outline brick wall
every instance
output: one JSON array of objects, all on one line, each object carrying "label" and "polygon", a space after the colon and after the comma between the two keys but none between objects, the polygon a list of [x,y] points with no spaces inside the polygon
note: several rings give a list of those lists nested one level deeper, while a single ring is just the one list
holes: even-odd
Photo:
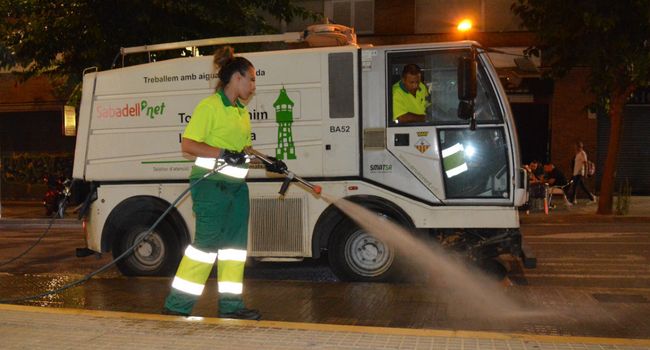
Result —
[{"label": "brick wall", "polygon": [[387,0],[382,1],[375,1],[375,15],[374,32],[378,35],[390,35],[413,34],[414,32],[415,18],[415,0],[405,0],[401,1]]},{"label": "brick wall", "polygon": [[66,100],[55,96],[51,81],[47,76],[38,76],[22,81],[15,75],[8,73],[2,73],[0,76],[0,113],[7,112],[57,111],[61,111]]},{"label": "brick wall", "polygon": [[589,158],[596,157],[597,141],[597,120],[588,118],[586,106],[593,102],[593,97],[587,90],[586,80],[589,70],[585,68],[575,68],[565,77],[556,81],[550,108],[551,138],[550,151],[552,161],[565,172],[567,176],[571,175],[570,162],[575,154],[573,145],[578,141],[582,141]]}]

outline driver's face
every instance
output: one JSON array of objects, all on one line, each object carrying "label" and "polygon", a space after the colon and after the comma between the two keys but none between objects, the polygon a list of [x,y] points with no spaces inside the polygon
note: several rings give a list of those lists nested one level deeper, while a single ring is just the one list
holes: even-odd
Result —
[{"label": "driver's face", "polygon": [[407,90],[410,93],[414,95],[418,89],[420,82],[421,78],[421,74],[410,74],[406,73],[402,78],[402,82],[404,86]]}]

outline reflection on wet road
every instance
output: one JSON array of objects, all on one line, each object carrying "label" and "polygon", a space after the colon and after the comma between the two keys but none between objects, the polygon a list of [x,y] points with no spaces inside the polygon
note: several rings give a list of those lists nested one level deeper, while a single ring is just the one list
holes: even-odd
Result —
[{"label": "reflection on wet road", "polygon": [[[551,335],[566,335],[645,338],[650,334],[647,318],[650,313],[650,292],[646,290],[637,291],[634,298],[629,290],[619,290],[617,295],[613,289],[595,288],[559,288],[536,286],[514,286],[503,291],[531,312],[521,315],[489,315],[477,314],[465,307],[466,301],[457,297],[453,290],[442,287],[431,291],[430,285],[412,284],[359,283],[250,280],[245,282],[245,296],[248,306],[260,309],[267,320],[432,329],[452,329],[518,332]],[[169,288],[170,278],[97,278],[59,294],[18,304],[42,306],[149,313],[158,313]],[[56,288],[81,276],[73,275],[27,275],[17,276],[1,274],[2,297],[17,297],[38,293],[45,289]],[[209,283],[193,314],[200,316],[215,316],[217,312],[215,300],[216,291],[215,283]]]}]

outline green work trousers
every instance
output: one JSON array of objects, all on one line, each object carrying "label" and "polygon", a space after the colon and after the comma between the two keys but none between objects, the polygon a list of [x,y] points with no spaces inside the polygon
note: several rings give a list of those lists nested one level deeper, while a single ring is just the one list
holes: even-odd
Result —
[{"label": "green work trousers", "polygon": [[[247,242],[249,211],[249,192],[245,180],[234,180],[226,179],[224,175],[217,174],[198,183],[192,189],[193,209],[196,219],[196,233],[192,246],[200,251],[208,253],[215,253],[225,249],[243,251],[244,255],[247,248]],[[189,315],[200,295],[188,294],[173,287],[165,302],[165,307],[170,310]],[[241,286],[243,282],[244,261],[222,261],[217,255],[218,273],[218,282],[225,280],[232,282],[236,282]],[[197,284],[205,284],[209,276],[213,263],[190,271],[192,264],[202,264],[191,261],[186,254],[180,264],[176,276],[183,276],[192,275],[192,281]],[[220,292],[219,297],[219,314],[235,311],[244,307],[241,292],[229,293]],[[198,179],[191,179],[192,183]]]}]

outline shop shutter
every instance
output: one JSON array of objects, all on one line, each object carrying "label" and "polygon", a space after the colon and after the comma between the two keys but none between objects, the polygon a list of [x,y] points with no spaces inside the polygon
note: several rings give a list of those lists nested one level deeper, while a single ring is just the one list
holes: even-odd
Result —
[{"label": "shop shutter", "polygon": [[[616,171],[616,181],[614,190],[618,191],[620,185],[627,179],[631,187],[632,193],[636,195],[650,195],[650,105],[627,105],[624,110],[623,127]],[[605,116],[598,116],[598,139],[596,163],[596,184],[600,184],[606,158],[609,138],[610,122],[609,118]]]}]

